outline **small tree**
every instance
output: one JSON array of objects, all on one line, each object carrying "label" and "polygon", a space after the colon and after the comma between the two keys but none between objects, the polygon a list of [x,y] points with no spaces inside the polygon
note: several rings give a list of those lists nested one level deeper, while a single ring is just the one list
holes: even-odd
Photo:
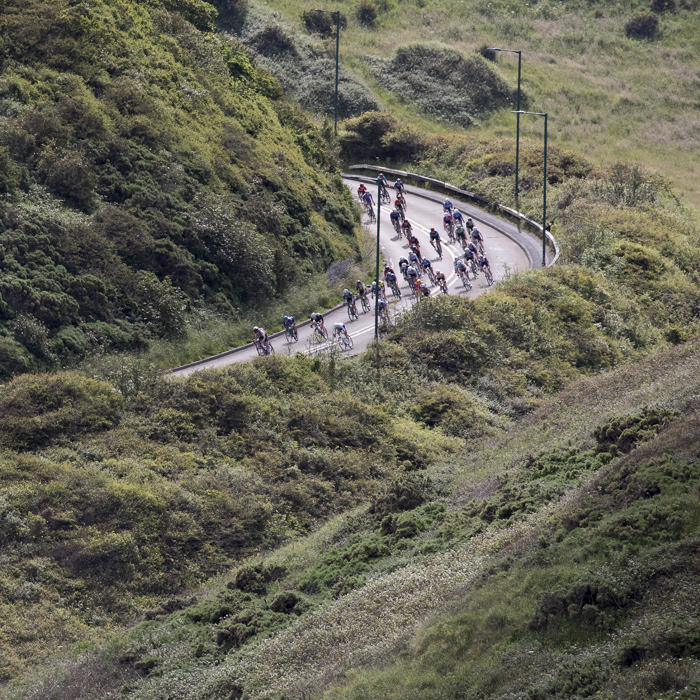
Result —
[{"label": "small tree", "polygon": [[649,12],[640,13],[632,17],[625,25],[625,33],[628,38],[639,39],[649,39],[653,38],[657,35],[659,27],[659,20],[656,14]]},{"label": "small tree", "polygon": [[[301,14],[301,18],[307,31],[318,34],[325,39],[334,36],[335,30],[335,17],[331,14],[327,12],[309,11],[305,11]],[[339,20],[340,28],[344,30],[347,26],[347,18],[344,14],[340,13]]]}]

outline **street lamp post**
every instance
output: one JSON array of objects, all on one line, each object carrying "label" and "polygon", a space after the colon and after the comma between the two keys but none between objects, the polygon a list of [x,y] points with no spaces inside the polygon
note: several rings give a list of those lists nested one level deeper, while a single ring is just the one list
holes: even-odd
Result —
[{"label": "street lamp post", "polygon": [[340,11],[331,11],[319,9],[315,9],[314,11],[335,15],[336,25],[336,59],[335,82],[334,113],[334,132],[337,136],[338,103],[338,93],[339,71],[339,43],[340,21]]},{"label": "street lamp post", "polygon": [[383,183],[379,176],[377,179],[378,190],[377,205],[377,231],[376,254],[375,298],[375,342],[378,342],[378,327],[379,305],[380,292],[379,287],[379,270],[380,248],[380,239],[381,201],[382,187]]},{"label": "street lamp post", "polygon": [[521,57],[522,51],[499,48],[491,48],[487,50],[503,52],[510,52],[518,54],[518,81],[517,85],[516,126],[516,153],[515,176],[515,193],[516,203],[519,193],[519,178],[518,174],[519,162],[519,129],[521,102]]},{"label": "street lamp post", "polygon": [[536,113],[532,112],[522,111],[518,113],[545,117],[544,118],[544,164],[543,187],[543,207],[542,230],[542,266],[546,266],[546,203],[547,181],[547,143],[548,113]]}]

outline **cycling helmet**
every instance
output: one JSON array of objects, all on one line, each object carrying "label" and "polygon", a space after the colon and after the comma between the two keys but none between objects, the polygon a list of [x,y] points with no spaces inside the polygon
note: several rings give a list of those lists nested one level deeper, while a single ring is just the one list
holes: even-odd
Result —
[{"label": "cycling helmet", "polygon": [[349,292],[349,291],[347,288],[343,290],[343,294],[348,294]]},{"label": "cycling helmet", "polygon": [[361,280],[357,280],[357,284],[360,285],[358,284],[362,284]]},{"label": "cycling helmet", "polygon": [[440,270],[436,269],[435,272],[436,275],[438,275],[442,274]]},{"label": "cycling helmet", "polygon": [[255,331],[253,332],[257,332],[259,329],[256,325],[253,330]]}]

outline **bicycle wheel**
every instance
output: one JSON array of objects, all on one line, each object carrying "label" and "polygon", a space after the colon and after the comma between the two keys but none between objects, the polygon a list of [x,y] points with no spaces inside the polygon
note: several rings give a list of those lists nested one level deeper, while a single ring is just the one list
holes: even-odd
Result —
[{"label": "bicycle wheel", "polygon": [[435,277],[431,269],[428,270],[428,276],[432,287],[433,286],[434,287],[436,283]]},{"label": "bicycle wheel", "polygon": [[391,198],[386,188],[382,188],[380,201],[385,204],[390,204],[391,202]]},{"label": "bicycle wheel", "polygon": [[466,274],[462,274],[464,275],[461,275],[462,282],[466,290],[469,291],[473,288]]},{"label": "bicycle wheel", "polygon": [[362,308],[364,313],[366,313],[370,310],[370,306],[367,300],[363,297],[361,301]]},{"label": "bicycle wheel", "polygon": [[442,260],[442,247],[440,242],[438,240],[437,245],[437,252],[440,260]]},{"label": "bicycle wheel", "polygon": [[254,341],[254,344],[256,348],[258,355],[261,356],[265,354],[265,349],[259,341]]}]

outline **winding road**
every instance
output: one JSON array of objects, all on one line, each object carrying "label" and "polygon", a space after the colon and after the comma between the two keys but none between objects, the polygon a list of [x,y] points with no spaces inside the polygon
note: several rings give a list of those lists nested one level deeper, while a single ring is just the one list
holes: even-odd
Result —
[{"label": "winding road", "polygon": [[[533,236],[511,224],[454,197],[449,197],[465,216],[471,216],[484,237],[484,246],[495,280],[534,267],[537,259],[539,243]],[[448,244],[443,239],[443,260],[439,260],[429,242],[429,228],[434,227],[446,238],[442,228],[442,203],[445,197],[416,187],[407,187],[407,216],[420,243],[421,252],[429,257],[435,269],[442,270],[447,278],[449,293],[473,298],[489,290],[482,273],[474,280],[472,291],[466,291],[454,271],[453,262],[461,250],[460,244]],[[401,300],[395,300],[388,294],[391,317],[415,303],[415,297],[398,271],[397,264],[400,257],[407,257],[408,247],[405,237],[396,236],[389,215],[392,207],[382,205],[380,243],[386,261],[396,269],[402,294]],[[362,352],[374,336],[374,304],[369,312],[363,314],[358,301],[359,318],[350,322],[346,307],[337,307],[324,313],[324,321],[331,337],[334,322],[344,322],[353,341],[354,349],[345,351],[347,355]],[[199,370],[225,366],[232,363],[250,360],[258,355],[252,343],[172,370],[168,376],[185,376]],[[297,325],[299,340],[288,345],[282,332],[269,337],[277,354],[303,352],[311,354],[327,352],[332,344],[331,340],[319,344],[313,341],[311,328],[307,322]],[[359,176],[344,176],[344,182],[356,197],[358,182],[375,183],[371,179]],[[376,236],[376,223],[372,225],[364,215],[363,223],[372,234]],[[433,295],[442,294],[436,286],[432,291]],[[371,191],[376,195],[376,185],[370,185]]]}]

